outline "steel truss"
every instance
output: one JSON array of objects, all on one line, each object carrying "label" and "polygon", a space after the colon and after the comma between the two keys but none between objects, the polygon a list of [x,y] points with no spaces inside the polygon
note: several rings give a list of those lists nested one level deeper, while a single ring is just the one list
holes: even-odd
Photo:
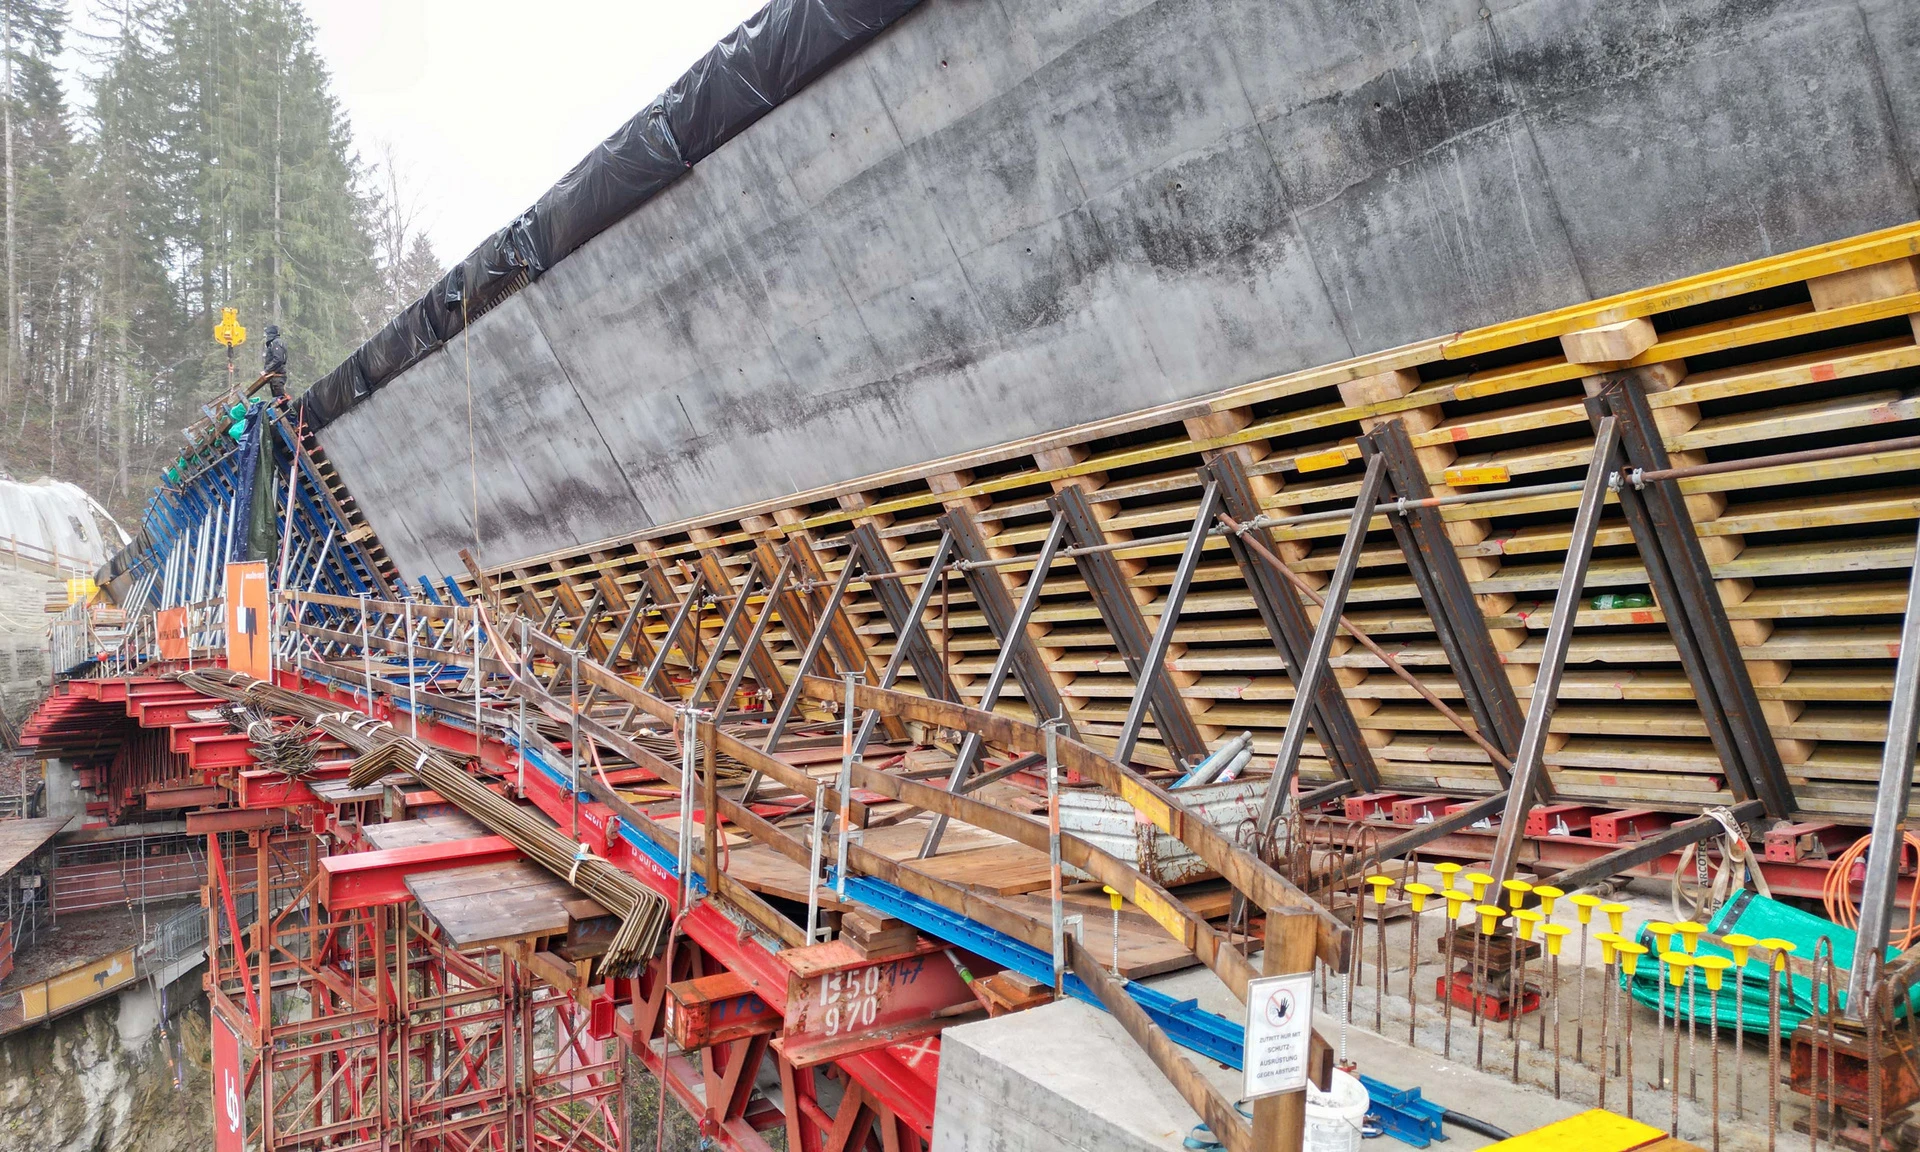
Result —
[{"label": "steel truss", "polygon": [[[310,835],[260,832],[209,835],[211,948],[207,984],[214,1016],[240,1041],[237,1076],[247,1146],[268,1149],[322,1148],[339,1150],[580,1148],[614,1152],[625,1147],[626,1116],[619,1053],[610,1035],[596,1033],[583,998],[538,976],[526,955],[511,949],[456,950],[410,900],[329,908],[317,899],[324,870],[320,842]],[[264,917],[258,912],[263,884],[269,896]]]}]

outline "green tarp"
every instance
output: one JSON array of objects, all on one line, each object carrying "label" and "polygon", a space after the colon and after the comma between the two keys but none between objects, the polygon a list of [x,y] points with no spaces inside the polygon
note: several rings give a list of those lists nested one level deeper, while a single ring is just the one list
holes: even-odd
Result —
[{"label": "green tarp", "polygon": [[[1795,943],[1794,958],[1812,964],[1819,939],[1831,941],[1834,967],[1833,987],[1836,1011],[1846,1004],[1845,988],[1857,934],[1826,919],[1749,891],[1724,904],[1708,924],[1709,933],[1722,936],[1740,933],[1759,939],[1777,937]],[[1769,1026],[1767,965],[1751,954],[1743,971],[1728,969],[1718,1001],[1718,1025],[1764,1034]],[[1649,949],[1631,981],[1632,998],[1651,1007],[1659,1002],[1670,1018],[1685,1018],[1690,990],[1663,982],[1654,939],[1643,927],[1635,939]],[[1816,1010],[1812,980],[1802,976],[1784,976],[1780,1008],[1780,1034],[1787,1035]],[[1695,972],[1691,996],[1696,1017],[1703,1025],[1712,1019],[1712,1001],[1702,973]],[[1701,938],[1699,954],[1733,958],[1730,950]],[[1920,988],[1907,1007],[1920,1010]],[[1889,960],[1898,954],[1896,949],[1888,949]]]}]

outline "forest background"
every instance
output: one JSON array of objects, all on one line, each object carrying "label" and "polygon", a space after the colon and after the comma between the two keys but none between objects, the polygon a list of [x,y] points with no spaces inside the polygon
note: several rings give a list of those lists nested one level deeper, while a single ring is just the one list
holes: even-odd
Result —
[{"label": "forest background", "polygon": [[236,308],[250,338],[235,356],[240,379],[257,376],[265,325],[278,324],[290,351],[290,385],[296,390],[332,367],[437,279],[441,270],[391,148],[369,157],[354,140],[314,44],[313,28],[298,0],[115,0],[86,31],[75,31],[62,0],[0,0],[0,200],[4,205],[5,347],[0,366],[0,472],[22,481],[48,475],[77,483],[129,524],[162,470],[185,446],[180,433],[224,385],[226,353],[211,337],[223,308]]}]

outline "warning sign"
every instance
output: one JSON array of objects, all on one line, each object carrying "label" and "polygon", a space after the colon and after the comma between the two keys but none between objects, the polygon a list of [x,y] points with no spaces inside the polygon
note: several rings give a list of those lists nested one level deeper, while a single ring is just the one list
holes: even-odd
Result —
[{"label": "warning sign", "polygon": [[1304,1090],[1307,1083],[1311,1025],[1312,973],[1257,978],[1248,983],[1245,1060],[1245,1096],[1250,1098]]}]

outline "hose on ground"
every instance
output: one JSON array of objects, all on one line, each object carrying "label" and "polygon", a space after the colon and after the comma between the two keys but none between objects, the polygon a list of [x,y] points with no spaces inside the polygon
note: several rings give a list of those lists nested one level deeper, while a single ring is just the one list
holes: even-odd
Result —
[{"label": "hose on ground", "polygon": [[1442,1118],[1444,1122],[1496,1141],[1511,1139],[1512,1134],[1488,1122],[1449,1109],[1445,1111]]}]

